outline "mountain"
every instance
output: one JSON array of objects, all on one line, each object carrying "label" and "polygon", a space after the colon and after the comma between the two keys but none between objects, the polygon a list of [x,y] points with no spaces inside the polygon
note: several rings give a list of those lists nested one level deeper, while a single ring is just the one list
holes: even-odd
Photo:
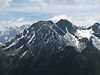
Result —
[{"label": "mountain", "polygon": [[62,19],[56,23],[58,27],[59,26],[65,33],[66,31],[66,27],[70,33],[73,34],[75,33],[78,28],[78,27],[74,25],[70,22],[68,20],[64,20]]},{"label": "mountain", "polygon": [[100,47],[99,45],[100,41],[97,40],[100,40],[95,34],[96,33],[93,28],[97,27],[96,26],[92,26],[89,28],[81,28],[74,25],[70,22],[67,20],[62,19],[56,23],[54,23],[51,21],[40,21],[31,25],[29,28],[24,29],[23,33],[19,34],[14,38],[10,41],[5,44],[5,46],[1,46],[0,55],[0,71],[1,75],[100,75]]},{"label": "mountain", "polygon": [[99,23],[95,23],[95,24],[89,27],[88,29],[92,28],[93,32],[94,30],[94,35],[99,38],[100,38],[100,24]]},{"label": "mountain", "polygon": [[10,26],[6,27],[4,31],[1,31],[0,36],[0,42],[4,44],[12,39],[17,35],[23,32],[23,30],[29,27],[29,25],[23,25],[19,27],[15,26]]}]

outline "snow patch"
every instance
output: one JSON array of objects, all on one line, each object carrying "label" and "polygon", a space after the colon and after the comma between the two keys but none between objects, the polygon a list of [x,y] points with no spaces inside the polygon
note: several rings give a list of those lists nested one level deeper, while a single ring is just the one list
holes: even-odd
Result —
[{"label": "snow patch", "polygon": [[76,46],[78,46],[79,42],[77,38],[74,37],[76,36],[74,36],[68,32],[67,27],[66,30],[67,32],[64,36],[65,40],[66,38],[67,45]]},{"label": "snow patch", "polygon": [[23,58],[28,51],[26,51],[19,57],[22,58]]},{"label": "snow patch", "polygon": [[0,42],[0,47],[5,46],[5,45]]},{"label": "snow patch", "polygon": [[32,41],[35,36],[35,31],[34,31],[32,36],[28,42],[28,44]]},{"label": "snow patch", "polygon": [[78,35],[78,39],[86,38],[90,40],[91,37],[93,32],[92,29],[88,30],[87,29],[83,30],[84,29],[79,30],[79,28],[75,34],[77,37]]},{"label": "snow patch", "polygon": [[83,48],[86,48],[86,45],[78,40],[76,37],[68,32],[67,27],[66,30],[67,31],[66,35],[64,35],[65,40],[66,44],[66,46],[74,46],[75,47],[77,52],[81,52],[85,49]]},{"label": "snow patch", "polygon": [[17,44],[18,42],[19,41],[14,41],[12,44],[5,48],[6,49],[7,49]]},{"label": "snow patch", "polygon": [[100,50],[100,39],[99,39],[95,36],[93,34],[92,38],[93,36],[92,41],[93,45],[99,50]]}]

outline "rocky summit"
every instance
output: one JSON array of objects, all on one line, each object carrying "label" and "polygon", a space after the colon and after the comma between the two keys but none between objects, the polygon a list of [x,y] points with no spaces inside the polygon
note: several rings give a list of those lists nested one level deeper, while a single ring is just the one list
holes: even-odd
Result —
[{"label": "rocky summit", "polygon": [[31,25],[29,28],[24,29],[24,31],[16,36],[16,37],[12,39],[4,44],[0,44],[0,75],[100,75],[100,33],[100,25],[99,23],[95,23],[95,24],[87,28],[78,27],[67,20],[66,19],[62,19],[56,23],[54,23],[51,21],[40,21]]}]

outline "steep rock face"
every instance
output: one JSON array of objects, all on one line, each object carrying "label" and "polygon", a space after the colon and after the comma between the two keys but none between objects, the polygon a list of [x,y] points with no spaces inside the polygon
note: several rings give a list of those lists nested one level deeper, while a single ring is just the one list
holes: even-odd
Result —
[{"label": "steep rock face", "polygon": [[96,33],[100,33],[100,24],[99,23],[95,23],[92,27],[92,30]]},{"label": "steep rock face", "polygon": [[[13,39],[9,42],[5,44],[7,45],[3,48],[2,46],[0,53],[0,71],[1,75],[100,75],[100,52],[96,46],[94,44],[92,33],[87,39],[88,35],[85,37],[81,34],[79,34],[79,36],[76,35],[77,31],[79,28],[75,26],[67,20],[61,20],[55,24],[51,21],[40,21],[31,25],[29,28],[25,29],[24,29],[23,33],[22,33],[18,35]],[[96,37],[95,34],[94,36]],[[80,37],[81,35],[81,38],[78,37]],[[87,34],[87,31],[86,32]]]},{"label": "steep rock face", "polygon": [[89,27],[90,28],[87,28],[92,30],[92,41],[94,46],[99,50],[100,50],[100,24],[99,23],[95,23],[95,24]]},{"label": "steep rock face", "polygon": [[93,33],[96,37],[100,38],[100,24],[99,23],[95,23],[95,24],[89,27],[88,29],[92,28],[91,29],[95,32]]},{"label": "steep rock face", "polygon": [[79,27],[77,27],[67,20],[64,20],[62,19],[56,23],[58,27],[60,27],[65,33],[66,31],[66,27],[70,33],[73,34],[75,33],[78,28]]}]

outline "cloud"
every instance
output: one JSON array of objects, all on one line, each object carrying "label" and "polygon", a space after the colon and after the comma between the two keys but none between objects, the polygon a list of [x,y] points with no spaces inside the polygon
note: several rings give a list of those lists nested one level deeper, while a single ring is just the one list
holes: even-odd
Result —
[{"label": "cloud", "polygon": [[31,1],[40,3],[51,2],[60,2],[58,3],[67,2],[74,2],[78,0],[29,0]]},{"label": "cloud", "polygon": [[46,6],[46,4],[44,0],[30,0],[30,1],[38,3],[43,6]]},{"label": "cloud", "polygon": [[0,0],[0,9],[2,9],[8,7],[12,1],[13,0]]},{"label": "cloud", "polygon": [[65,2],[69,3],[73,3],[77,0],[48,0],[51,2],[63,3],[67,3]]},{"label": "cloud", "polygon": [[30,0],[28,1],[36,2],[42,5],[49,5],[50,3],[53,4],[65,4],[66,6],[66,2],[68,4],[84,4],[95,5],[99,5],[100,1],[100,0]]},{"label": "cloud", "polygon": [[30,17],[25,17],[27,18],[23,17],[18,17],[20,18],[14,18],[10,20],[0,20],[0,31],[5,31],[5,28],[9,26],[15,27],[19,27],[23,25],[31,25],[32,23],[32,21],[30,21]]},{"label": "cloud", "polygon": [[2,22],[0,19],[0,31],[5,31],[5,27],[7,26],[6,23],[8,21],[3,20]]},{"label": "cloud", "polygon": [[20,19],[19,17],[17,21],[19,22],[24,21],[24,18],[22,16]]},{"label": "cloud", "polygon": [[80,26],[87,26],[88,27],[92,25],[98,21],[95,19],[86,19],[84,20],[73,20],[75,21],[74,24]]},{"label": "cloud", "polygon": [[59,21],[61,19],[71,19],[71,17],[70,16],[62,15],[57,15],[59,16],[55,16],[49,19],[50,20],[54,21],[55,22]]},{"label": "cloud", "polygon": [[59,21],[61,19],[66,19],[73,23],[74,25],[81,26],[87,26],[88,27],[92,25],[97,22],[97,19],[95,18],[89,18],[91,19],[86,18],[85,20],[81,20],[77,18],[76,18],[73,16],[61,15],[57,15],[59,16],[55,16],[49,19],[50,20],[54,21],[55,22]]},{"label": "cloud", "polygon": [[[0,9],[3,8],[5,8],[9,6],[10,4],[10,2],[12,2],[12,6],[11,7],[6,9],[7,10],[3,10],[0,14],[0,20],[8,20],[12,18],[25,17],[30,16],[37,20],[43,19],[47,20],[49,18],[53,20],[57,21],[62,18],[65,18],[71,21],[73,24],[78,25],[90,25],[97,21],[97,18],[100,18],[99,15],[100,17],[100,12],[99,8],[100,10],[100,5],[98,5],[100,2],[100,0],[14,0],[14,2],[11,1],[13,0],[0,0]],[[23,21],[23,18],[19,18],[19,21]],[[50,18],[51,16],[55,16],[51,18]],[[65,14],[66,15],[61,15],[61,14]]]},{"label": "cloud", "polygon": [[27,22],[25,21],[21,22],[12,22],[10,25],[14,27],[14,26],[19,27],[23,25],[32,24],[32,22],[28,21]]},{"label": "cloud", "polygon": [[11,26],[15,26],[20,27],[20,26],[28,24],[32,24],[31,20],[30,22],[28,18],[30,17],[24,18],[26,17],[19,17],[21,18],[12,19],[7,22],[7,24]]},{"label": "cloud", "polygon": [[50,4],[55,4],[56,3],[57,4],[61,3],[59,4],[66,3],[72,3],[76,1],[74,0],[28,0],[34,2],[35,2],[43,6],[48,6]]}]

